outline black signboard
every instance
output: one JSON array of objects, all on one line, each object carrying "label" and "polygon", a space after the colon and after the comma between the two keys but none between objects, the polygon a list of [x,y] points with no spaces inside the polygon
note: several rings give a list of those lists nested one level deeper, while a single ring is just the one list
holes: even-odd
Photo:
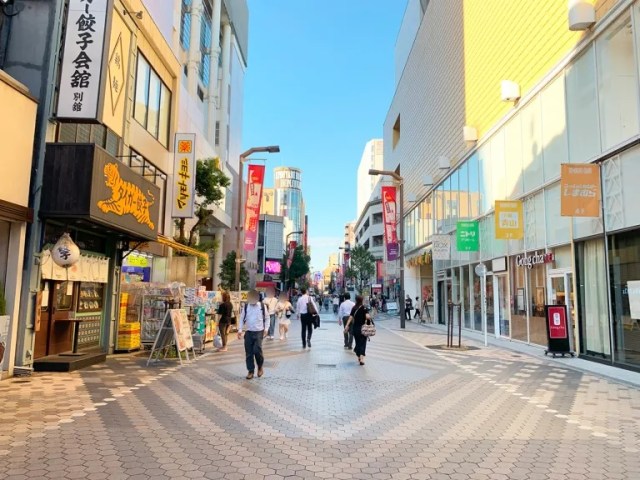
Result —
[{"label": "black signboard", "polygon": [[41,215],[45,218],[85,219],[106,226],[135,238],[155,240],[157,235],[161,197],[159,187],[150,182],[94,144],[47,144],[44,171],[44,179],[41,210]]}]

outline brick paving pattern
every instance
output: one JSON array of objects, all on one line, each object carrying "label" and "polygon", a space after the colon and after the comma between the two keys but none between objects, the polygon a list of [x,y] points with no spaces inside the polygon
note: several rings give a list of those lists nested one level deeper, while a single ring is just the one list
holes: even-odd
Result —
[{"label": "brick paving pattern", "polygon": [[145,368],[146,358],[131,355],[111,357],[105,364],[70,374],[42,374],[0,382],[0,479],[143,479],[190,478],[266,480],[317,478],[356,479],[552,479],[639,479],[640,471],[640,393],[637,388],[556,365],[546,360],[493,347],[457,352],[430,348],[445,343],[443,334],[408,324],[407,330],[399,331],[397,319],[378,320],[378,334],[369,344],[366,365],[359,367],[352,352],[343,350],[341,334],[330,315],[323,315],[323,326],[314,333],[313,348],[302,351],[296,323],[287,342],[265,340],[265,377],[246,381],[241,342],[233,342],[227,354],[210,353],[180,368],[175,361],[164,361]]}]

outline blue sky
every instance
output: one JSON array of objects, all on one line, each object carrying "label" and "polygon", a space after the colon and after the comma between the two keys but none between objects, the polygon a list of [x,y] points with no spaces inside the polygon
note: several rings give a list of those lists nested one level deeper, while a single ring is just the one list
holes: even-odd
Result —
[{"label": "blue sky", "polygon": [[243,147],[279,144],[282,153],[268,156],[265,186],[273,185],[272,168],[284,165],[298,167],[303,170],[302,186],[309,217],[309,240],[314,270],[321,270],[326,266],[328,257],[343,241],[344,224],[356,217],[356,171],[365,143],[372,138],[382,138],[382,125],[394,92],[394,46],[406,4],[406,0],[249,0],[250,19],[248,68],[245,85]]}]

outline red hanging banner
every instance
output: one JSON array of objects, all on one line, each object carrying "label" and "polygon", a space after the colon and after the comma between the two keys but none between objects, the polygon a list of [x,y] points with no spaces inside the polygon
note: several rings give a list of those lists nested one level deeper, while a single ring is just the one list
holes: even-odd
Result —
[{"label": "red hanging banner", "polygon": [[244,250],[249,251],[255,249],[258,232],[259,220],[261,204],[263,184],[265,171],[265,165],[249,165],[248,170],[248,178],[246,192],[245,215],[244,230],[245,234],[244,239]]},{"label": "red hanging banner", "polygon": [[398,259],[399,255],[399,243],[397,235],[397,224],[398,220],[396,212],[396,186],[383,186],[381,189],[383,211],[384,237],[388,261],[393,261]]}]

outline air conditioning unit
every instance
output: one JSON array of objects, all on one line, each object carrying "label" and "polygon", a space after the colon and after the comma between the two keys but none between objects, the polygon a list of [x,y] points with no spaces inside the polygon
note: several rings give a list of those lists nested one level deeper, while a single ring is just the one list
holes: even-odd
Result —
[{"label": "air conditioning unit", "polygon": [[569,29],[572,31],[581,31],[589,29],[596,22],[596,14],[594,5],[589,0],[569,0],[568,5],[568,17]]}]

